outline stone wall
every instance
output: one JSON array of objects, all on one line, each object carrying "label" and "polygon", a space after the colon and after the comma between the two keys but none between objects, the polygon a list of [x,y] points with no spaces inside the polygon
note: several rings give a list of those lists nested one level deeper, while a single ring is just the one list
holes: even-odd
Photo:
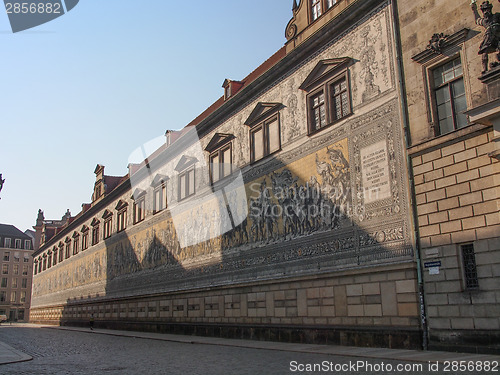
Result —
[{"label": "stone wall", "polygon": [[91,314],[94,313],[96,327],[107,327],[127,329],[148,329],[167,332],[207,334],[215,329],[218,335],[239,338],[253,338],[301,342],[318,342],[350,345],[420,348],[421,343],[419,326],[418,301],[415,266],[413,262],[392,265],[369,267],[362,270],[352,270],[306,278],[296,278],[284,281],[268,281],[208,290],[204,289],[180,293],[175,292],[159,295],[109,300],[96,298],[71,300],[63,306],[32,310],[32,321],[45,323],[87,325]]}]

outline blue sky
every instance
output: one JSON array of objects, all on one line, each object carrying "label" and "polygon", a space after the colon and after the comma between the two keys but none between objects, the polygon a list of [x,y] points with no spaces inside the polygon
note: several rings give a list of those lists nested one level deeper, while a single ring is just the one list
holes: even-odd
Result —
[{"label": "blue sky", "polygon": [[44,210],[46,219],[59,219],[68,208],[75,216],[81,209],[81,204],[89,202],[95,180],[94,169],[98,163],[106,166],[105,173],[109,175],[126,175],[129,154],[141,144],[164,134],[166,129],[181,129],[223,94],[222,84],[225,78],[242,79],[280,48],[285,43],[284,30],[291,17],[292,0],[181,1],[163,0],[140,1],[124,0],[80,0],[79,4],[69,13],[51,22],[23,32],[12,34],[6,12],[0,11],[0,45],[2,50],[0,92],[0,172],[6,180],[0,195],[0,223],[13,224],[23,231],[34,226],[38,209]]}]

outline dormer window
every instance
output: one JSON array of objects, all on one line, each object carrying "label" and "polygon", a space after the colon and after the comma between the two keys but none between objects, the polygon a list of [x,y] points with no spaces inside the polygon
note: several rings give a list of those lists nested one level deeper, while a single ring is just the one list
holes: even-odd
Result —
[{"label": "dormer window", "polygon": [[223,83],[222,87],[224,88],[224,100],[226,100],[233,96],[242,88],[244,83],[243,82],[226,79]]}]

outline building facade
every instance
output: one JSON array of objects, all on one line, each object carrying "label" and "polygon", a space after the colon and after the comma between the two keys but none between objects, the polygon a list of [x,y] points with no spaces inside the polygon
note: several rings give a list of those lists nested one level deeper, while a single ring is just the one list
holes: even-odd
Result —
[{"label": "building facade", "polygon": [[[406,88],[411,142],[408,151],[412,169],[424,272],[423,277],[431,348],[500,351],[500,173],[498,133],[500,129],[499,67],[483,66],[484,54],[478,54],[486,39],[484,11],[494,8],[500,12],[500,3],[479,2],[472,8],[468,1],[403,1],[399,5],[403,60],[405,68]],[[489,61],[496,62],[496,56],[492,54]]]},{"label": "building facade", "polygon": [[[498,164],[490,156],[494,136],[492,125],[469,123],[474,115],[484,118],[495,99],[484,99],[487,90],[494,96],[495,84],[478,82],[465,78],[468,94],[455,97],[458,126],[450,122],[439,136],[429,130],[438,128],[422,118],[448,81],[428,92],[428,79],[435,71],[448,79],[450,65],[456,81],[480,68],[481,60],[472,51],[480,44],[479,32],[463,31],[476,26],[469,5],[452,4],[458,24],[442,31],[450,34],[443,46],[454,46],[455,55],[432,52],[424,33],[431,29],[413,21],[443,23],[438,16],[444,9],[428,0],[426,17],[419,8],[409,11],[424,1],[350,0],[293,1],[292,18],[285,29],[286,45],[241,81],[224,79],[224,95],[181,131],[167,131],[163,142],[129,166],[127,176],[106,176],[102,164],[97,166],[92,202],[55,231],[37,228],[42,243],[35,254],[32,320],[43,323],[85,325],[93,313],[96,326],[216,335],[231,337],[353,345],[419,348],[431,341],[437,344],[460,329],[451,325],[459,306],[447,301],[473,294],[468,290],[452,291],[461,282],[466,256],[458,255],[471,244],[488,256],[498,257],[498,207],[492,212],[490,203],[498,204]],[[481,290],[473,296],[495,302],[499,295],[494,285],[499,265],[476,256]],[[470,220],[452,219],[451,207],[442,205],[455,200],[471,213]],[[488,309],[494,302],[477,302],[477,320],[498,321]],[[461,65],[456,49],[470,44],[469,63]],[[478,173],[477,181],[454,169],[464,165]],[[482,218],[485,225],[473,228],[475,238],[466,238],[470,224]],[[453,193],[465,180],[470,191]],[[480,185],[481,201],[470,201]],[[439,188],[451,174],[455,181]],[[462,111],[475,109],[481,113],[464,115]],[[480,327],[463,327],[467,335]],[[458,221],[461,229],[445,231]],[[438,215],[446,215],[446,219],[436,223]],[[445,318],[450,326],[440,329]],[[448,232],[449,243],[442,242]]]},{"label": "building facade", "polygon": [[29,317],[31,297],[33,268],[33,243],[30,237],[12,225],[0,224],[0,257],[1,261],[0,302],[0,315],[6,315],[9,321],[16,321],[25,322],[29,321]]}]

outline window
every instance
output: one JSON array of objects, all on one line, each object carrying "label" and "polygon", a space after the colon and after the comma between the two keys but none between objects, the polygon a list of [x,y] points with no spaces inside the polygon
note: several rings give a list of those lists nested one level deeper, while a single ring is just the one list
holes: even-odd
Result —
[{"label": "window", "polygon": [[195,194],[195,170],[193,166],[191,168],[179,174],[179,201]]},{"label": "window", "polygon": [[466,101],[462,67],[460,57],[450,61],[434,69],[432,73],[434,92],[434,96],[436,111],[436,116],[439,134],[445,134],[468,125],[467,117],[463,112],[467,110],[467,105]]},{"label": "window", "polygon": [[7,248],[11,248],[11,238],[5,238],[4,241],[4,247]]},{"label": "window", "polygon": [[[38,273],[41,273],[42,271],[42,260],[43,259],[39,258],[38,263]],[[62,253],[62,247],[60,252]]]},{"label": "window", "polygon": [[275,115],[260,124],[255,126],[250,130],[251,152],[251,162],[257,161],[281,149],[279,115]]},{"label": "window", "polygon": [[52,252],[50,252],[48,253],[47,262],[47,267],[50,268],[51,268],[52,264]]},{"label": "window", "polygon": [[38,262],[36,259],[34,262],[34,271],[33,269],[34,275],[37,275],[38,271]]},{"label": "window", "polygon": [[99,243],[99,222],[97,222],[93,225],[92,230],[92,245],[95,245]]},{"label": "window", "polygon": [[120,232],[126,229],[127,225],[127,208],[125,208],[118,212],[117,217],[117,232]]},{"label": "window", "polygon": [[475,255],[474,248],[473,244],[466,244],[460,246],[462,255],[462,261],[464,280],[464,286],[466,290],[472,290],[480,288],[479,287]]},{"label": "window", "polygon": [[6,278],[2,278],[1,281],[1,287],[3,288],[7,288],[8,283],[8,279]]},{"label": "window", "polygon": [[105,239],[109,238],[111,236],[112,232],[112,216],[108,216],[104,221],[103,236],[104,240]]},{"label": "window", "polygon": [[25,240],[25,247],[23,247],[27,250],[30,250],[31,248],[31,240]]},{"label": "window", "polygon": [[322,13],[321,2],[321,0],[311,0],[311,11],[312,19],[313,21],[320,17]]},{"label": "window", "polygon": [[155,213],[159,212],[163,210],[167,207],[167,188],[166,183],[162,183],[162,184],[158,186],[154,189],[153,196],[153,213]]},{"label": "window", "polygon": [[134,222],[135,224],[140,222],[144,220],[145,218],[145,198],[143,195],[142,197],[137,199],[134,203]]},{"label": "window", "polygon": [[15,239],[15,248],[20,249],[21,247],[21,239]]},{"label": "window", "polygon": [[4,261],[8,262],[10,259],[10,252],[4,252],[3,261]]},{"label": "window", "polygon": [[127,228],[127,211],[128,203],[120,199],[115,208],[117,211],[117,232],[121,232]]},{"label": "window", "polygon": [[[20,301],[21,303],[25,303],[26,301],[26,291],[21,291],[21,292],[20,296],[21,294]],[[19,317],[19,319],[24,319],[24,316],[23,318]]]},{"label": "window", "polygon": [[86,250],[88,248],[89,228],[85,226],[82,230],[82,251]]},{"label": "window", "polygon": [[[57,263],[57,257],[58,251],[56,247],[54,247],[53,250],[53,265],[54,267]],[[35,267],[36,269],[36,266]]]},{"label": "window", "polygon": [[79,246],[80,238],[79,234],[75,233],[73,236],[73,255],[75,255],[79,253]]},{"label": "window", "polygon": [[229,144],[214,152],[210,156],[210,174],[212,183],[216,182],[228,176],[232,173],[232,146],[233,145]]},{"label": "window", "polygon": [[26,252],[23,256],[23,262],[25,263],[29,263],[30,259],[30,255],[27,253]]},{"label": "window", "polygon": [[315,91],[310,94],[308,100],[309,122],[309,133],[313,133],[338,121],[346,117],[351,114],[350,97],[347,75],[345,72],[340,77],[328,82]]},{"label": "window", "polygon": [[18,286],[18,280],[17,278],[13,278],[12,281],[12,288],[17,288]]},{"label": "window", "polygon": [[65,245],[65,259],[68,259],[70,257],[71,249],[71,240],[68,238],[66,238]]},{"label": "window", "polygon": [[20,262],[20,252],[15,252],[14,255],[14,261],[16,262]]},{"label": "window", "polygon": [[18,275],[19,273],[19,265],[14,265],[13,268],[13,273],[14,275]]},{"label": "window", "polygon": [[27,288],[27,284],[28,286],[27,281],[28,279],[27,278],[23,278],[22,280],[22,284],[21,287],[23,288]]},{"label": "window", "polygon": [[2,274],[8,274],[9,272],[9,265],[7,264],[3,264],[2,267]]},{"label": "window", "polygon": [[59,260],[58,258],[59,263],[63,261],[64,259],[64,246],[61,242],[59,245]]},{"label": "window", "polygon": [[17,293],[16,291],[12,291],[11,294],[10,302],[13,303],[15,303],[17,299]]},{"label": "window", "polygon": [[311,17],[312,21],[314,21],[319,18],[322,14],[324,9],[328,10],[329,9],[334,6],[337,2],[337,0],[310,0],[311,8]]},{"label": "window", "polygon": [[0,302],[5,302],[6,300],[6,291],[0,291]]}]

